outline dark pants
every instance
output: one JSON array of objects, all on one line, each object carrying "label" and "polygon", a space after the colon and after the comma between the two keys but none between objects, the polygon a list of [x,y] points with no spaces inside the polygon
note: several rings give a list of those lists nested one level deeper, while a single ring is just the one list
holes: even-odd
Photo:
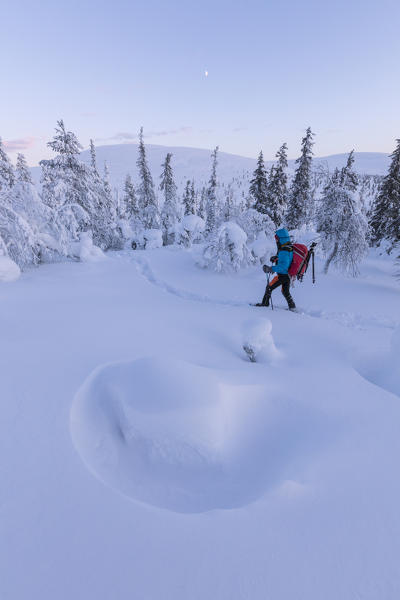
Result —
[{"label": "dark pants", "polygon": [[277,274],[270,282],[267,286],[265,292],[262,302],[263,305],[268,306],[272,291],[281,285],[282,287],[281,291],[287,302],[289,308],[295,308],[295,304],[292,297],[290,293],[290,279],[289,275],[283,274]]}]

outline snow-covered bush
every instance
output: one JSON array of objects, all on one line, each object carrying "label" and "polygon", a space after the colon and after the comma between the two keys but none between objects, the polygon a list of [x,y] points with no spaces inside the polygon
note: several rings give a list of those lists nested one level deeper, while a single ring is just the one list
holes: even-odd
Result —
[{"label": "snow-covered bush", "polygon": [[162,231],[159,229],[147,229],[143,231],[142,237],[144,249],[153,249],[162,247],[163,245]]},{"label": "snow-covered bush", "polygon": [[248,266],[255,261],[247,245],[247,236],[237,223],[232,222],[228,222],[221,225],[216,232],[210,239],[204,249],[203,256],[199,264],[204,267],[210,268],[218,272],[238,271],[242,267]]},{"label": "snow-covered bush", "polygon": [[265,231],[261,231],[253,242],[249,244],[249,248],[255,260],[263,264],[269,261],[270,256],[276,253],[274,239],[271,235],[268,239]]},{"label": "snow-covered bush", "polygon": [[93,244],[93,239],[92,232],[88,231],[80,233],[80,241],[71,243],[70,251],[69,253],[79,259],[83,262],[95,262],[101,260],[105,258],[103,251],[98,247]]},{"label": "snow-covered bush", "polygon": [[270,320],[263,318],[255,318],[245,322],[242,327],[242,346],[251,362],[272,362],[280,357],[280,353],[276,347],[274,341],[272,334],[272,324]]},{"label": "snow-covered bush", "polygon": [[189,248],[191,247],[193,243],[200,242],[202,238],[205,228],[205,224],[204,220],[200,217],[196,215],[192,214],[187,214],[182,220],[177,229],[177,236],[179,244]]},{"label": "snow-covered bush", "polygon": [[254,241],[262,231],[265,232],[265,235],[274,239],[275,226],[267,214],[263,214],[252,208],[249,208],[240,215],[238,219],[238,224],[246,234],[249,242],[250,243]]}]

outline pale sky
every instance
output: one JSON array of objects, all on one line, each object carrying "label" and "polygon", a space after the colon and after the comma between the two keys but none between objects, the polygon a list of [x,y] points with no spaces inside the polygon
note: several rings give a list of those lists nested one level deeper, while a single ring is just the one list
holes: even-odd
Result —
[{"label": "pale sky", "polygon": [[52,154],[45,144],[52,138],[57,119],[63,118],[67,128],[75,132],[85,148],[93,137],[97,145],[135,141],[139,127],[143,124],[147,143],[210,148],[218,144],[223,151],[253,157],[263,148],[265,158],[272,159],[280,144],[288,142],[290,158],[298,155],[302,135],[309,124],[316,134],[315,154],[319,156],[356,150],[391,153],[400,134],[400,0],[332,0],[240,1],[143,0],[139,2],[123,0],[44,0],[38,1],[1,2],[1,27],[2,55],[0,109],[0,134],[12,159],[21,150],[31,165]]}]

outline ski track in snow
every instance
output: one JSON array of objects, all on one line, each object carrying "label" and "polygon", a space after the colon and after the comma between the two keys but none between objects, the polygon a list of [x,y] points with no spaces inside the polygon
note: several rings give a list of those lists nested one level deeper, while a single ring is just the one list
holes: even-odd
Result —
[{"label": "ski track in snow", "polygon": [[[393,330],[400,325],[400,321],[391,319],[383,316],[365,317],[357,313],[339,312],[331,312],[323,310],[308,310],[300,309],[300,314],[312,318],[317,318],[335,322],[342,326],[355,329],[366,330],[372,327],[385,328]],[[235,302],[224,300],[213,299],[205,295],[198,294],[177,288],[156,276],[147,259],[143,257],[136,257],[131,259],[135,264],[138,271],[147,281],[170,294],[174,295],[182,299],[213,305],[229,306],[234,307],[249,307],[250,302]]]}]

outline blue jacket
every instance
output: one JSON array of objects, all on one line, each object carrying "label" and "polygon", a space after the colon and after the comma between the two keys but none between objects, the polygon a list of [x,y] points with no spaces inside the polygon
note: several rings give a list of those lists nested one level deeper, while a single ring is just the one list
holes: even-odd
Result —
[{"label": "blue jacket", "polygon": [[[282,228],[276,231],[276,236],[280,239],[277,243],[278,247],[278,260],[276,264],[272,267],[272,271],[278,274],[288,274],[288,270],[290,267],[293,257],[293,253],[291,245],[290,236],[288,231],[286,228]],[[290,248],[290,251],[281,249],[284,247]]]}]

